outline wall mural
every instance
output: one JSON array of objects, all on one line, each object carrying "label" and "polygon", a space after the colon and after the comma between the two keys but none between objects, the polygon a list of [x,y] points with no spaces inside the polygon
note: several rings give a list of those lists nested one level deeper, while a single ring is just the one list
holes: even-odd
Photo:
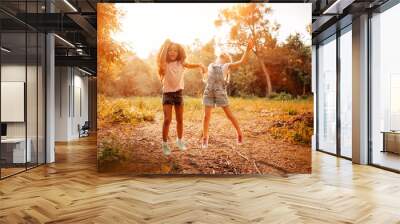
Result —
[{"label": "wall mural", "polygon": [[98,167],[100,172],[123,172],[137,174],[265,174],[282,175],[311,172],[311,140],[313,133],[313,99],[311,91],[311,4],[242,3],[238,4],[216,3],[210,4],[98,3]]}]

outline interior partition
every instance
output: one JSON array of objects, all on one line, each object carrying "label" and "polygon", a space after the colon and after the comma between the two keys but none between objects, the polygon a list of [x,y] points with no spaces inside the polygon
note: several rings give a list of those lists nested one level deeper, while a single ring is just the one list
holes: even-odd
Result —
[{"label": "interior partition", "polygon": [[[37,166],[46,162],[45,124],[45,86],[45,63],[46,58],[45,45],[46,45],[45,34],[26,24],[20,21],[16,21],[11,15],[1,13],[1,17],[15,22],[12,30],[7,27],[1,27],[0,38],[1,55],[0,59],[1,103],[0,109],[1,113],[0,175],[1,179],[5,178],[26,170]],[[28,2],[25,1],[18,4],[19,13],[27,12],[34,13],[45,10],[39,6],[42,1]],[[0,6],[5,6],[7,3],[2,2]]]}]

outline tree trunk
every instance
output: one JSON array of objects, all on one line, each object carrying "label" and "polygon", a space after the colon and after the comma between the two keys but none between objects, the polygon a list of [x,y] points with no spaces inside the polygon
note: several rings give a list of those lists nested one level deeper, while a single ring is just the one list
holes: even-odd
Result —
[{"label": "tree trunk", "polygon": [[267,97],[271,95],[272,91],[272,86],[269,72],[268,71],[263,60],[261,60],[263,59],[257,56],[259,62],[261,66],[263,72],[265,76],[267,84],[266,93],[266,95]]}]

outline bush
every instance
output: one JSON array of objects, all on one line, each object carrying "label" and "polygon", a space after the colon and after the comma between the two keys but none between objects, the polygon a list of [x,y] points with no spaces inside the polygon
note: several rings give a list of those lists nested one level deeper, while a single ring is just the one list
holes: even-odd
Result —
[{"label": "bush", "polygon": [[154,121],[155,117],[155,112],[153,108],[148,108],[142,99],[135,103],[135,101],[129,98],[125,98],[113,99],[112,98],[108,99],[104,97],[99,97],[99,104],[98,108],[99,108],[98,118],[100,125],[104,125],[106,123],[110,124],[114,123],[129,124],[134,124],[145,121]]},{"label": "bush", "polygon": [[288,111],[288,115],[292,115],[291,116],[299,114],[298,113],[298,111],[294,109],[289,109]]},{"label": "bush", "polygon": [[277,100],[285,101],[292,100],[294,99],[293,95],[292,95],[288,93],[284,92],[276,93],[274,92],[270,94],[268,98],[270,99]]},{"label": "bush", "polygon": [[[292,143],[305,144],[309,145],[311,142],[311,137],[313,133],[313,117],[312,113],[302,113],[295,116],[286,118],[287,119],[281,118],[282,120],[275,121],[272,125],[268,130],[271,134],[271,136],[277,139],[287,140]],[[294,110],[289,110],[289,115],[295,113],[297,114],[298,112]]]},{"label": "bush", "polygon": [[98,161],[103,164],[106,163],[119,162],[123,160],[125,160],[125,156],[124,156],[120,153],[121,151],[121,146],[119,142],[114,136],[112,136],[106,140],[103,140],[100,144],[100,149],[101,147],[99,158],[98,156]]}]

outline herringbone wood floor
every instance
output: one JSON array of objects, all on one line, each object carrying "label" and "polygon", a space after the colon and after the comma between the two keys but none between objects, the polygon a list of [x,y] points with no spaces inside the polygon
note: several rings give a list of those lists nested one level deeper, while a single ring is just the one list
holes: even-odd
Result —
[{"label": "herringbone wood floor", "polygon": [[96,143],[94,138],[87,138],[80,141],[57,145],[57,163],[40,167],[10,178],[0,181],[0,223],[179,223],[386,223],[400,223],[400,175],[381,170],[373,167],[353,165],[348,161],[318,152],[313,153],[313,175],[295,175],[287,177],[267,176],[215,177],[135,177],[124,175],[99,174],[96,170]]}]

